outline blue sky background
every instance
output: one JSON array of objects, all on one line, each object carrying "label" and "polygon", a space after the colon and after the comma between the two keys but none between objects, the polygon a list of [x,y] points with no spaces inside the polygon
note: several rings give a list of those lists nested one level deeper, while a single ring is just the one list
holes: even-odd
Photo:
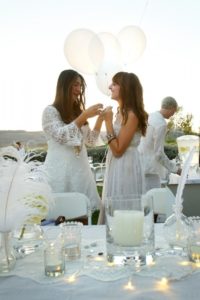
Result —
[{"label": "blue sky background", "polygon": [[[200,98],[199,78],[200,62],[199,56],[200,50],[200,0],[125,0],[121,1],[111,0],[107,1],[85,0],[68,1],[60,0],[0,0],[0,130],[12,129],[41,130],[41,115],[45,106],[52,103],[54,99],[57,79],[60,72],[64,69],[71,68],[64,54],[63,48],[66,37],[74,30],[81,28],[90,29],[96,33],[107,32],[117,35],[120,30],[128,25],[139,26],[144,31],[147,41],[147,46],[142,56],[135,62],[128,66],[126,70],[136,73],[139,77],[143,86],[145,107],[148,112],[159,109],[161,98],[170,95],[176,98],[180,106],[183,106],[185,113],[192,113],[194,117],[194,125],[196,129],[200,126],[200,114],[198,110]],[[101,101],[104,105],[109,105],[113,102],[98,89],[93,75],[84,75],[87,83],[87,106]]]}]

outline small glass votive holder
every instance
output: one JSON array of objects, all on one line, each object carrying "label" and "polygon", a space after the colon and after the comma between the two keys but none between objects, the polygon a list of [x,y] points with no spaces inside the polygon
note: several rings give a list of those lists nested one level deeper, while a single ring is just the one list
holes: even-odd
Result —
[{"label": "small glass votive holder", "polygon": [[192,224],[192,229],[190,235],[188,239],[187,245],[188,255],[189,260],[196,263],[200,263],[200,218],[199,216],[195,216],[193,217],[189,217],[190,220]]},{"label": "small glass votive holder", "polygon": [[12,234],[13,240],[13,246],[15,250],[17,259],[18,258],[22,258],[25,254],[26,255],[30,254],[41,248],[43,244],[43,235],[44,233],[42,227],[38,224],[25,224],[19,228],[15,229]]},{"label": "small glass votive holder", "polygon": [[64,249],[62,246],[55,243],[49,243],[44,250],[44,261],[45,275],[49,277],[58,277],[64,274],[65,270],[65,256]]},{"label": "small glass votive holder", "polygon": [[61,230],[63,237],[64,249],[65,255],[65,259],[68,260],[72,260],[79,259],[81,256],[81,242],[82,228],[83,224],[79,222],[68,222],[60,224]]}]

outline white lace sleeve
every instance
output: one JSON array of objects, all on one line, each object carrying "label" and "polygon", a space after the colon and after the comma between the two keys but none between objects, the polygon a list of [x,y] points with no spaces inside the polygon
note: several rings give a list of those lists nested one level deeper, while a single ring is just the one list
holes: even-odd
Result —
[{"label": "white lace sleeve", "polygon": [[91,130],[89,127],[89,125],[85,125],[84,127],[83,125],[81,129],[83,134],[85,144],[90,147],[95,146],[95,144],[96,144],[100,133],[99,131]]},{"label": "white lace sleeve", "polygon": [[171,161],[164,152],[164,143],[166,132],[166,127],[164,126],[160,126],[162,127],[157,128],[155,132],[154,141],[155,141],[154,144],[155,157],[158,162],[172,173],[176,173],[177,171],[177,167],[174,161]]},{"label": "white lace sleeve", "polygon": [[69,124],[65,124],[62,120],[59,113],[56,108],[52,106],[49,106],[45,108],[45,109],[42,116],[42,126],[45,133],[47,137],[47,139],[51,138],[55,140],[57,142],[61,144],[66,144],[70,146],[81,146],[83,138],[82,132],[81,131],[74,122],[73,122]]}]

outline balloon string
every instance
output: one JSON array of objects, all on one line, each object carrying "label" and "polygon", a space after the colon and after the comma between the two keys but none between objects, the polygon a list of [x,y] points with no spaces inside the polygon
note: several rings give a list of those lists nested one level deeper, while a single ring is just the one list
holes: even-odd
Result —
[{"label": "balloon string", "polygon": [[140,26],[142,22],[145,14],[150,1],[148,0],[146,0],[143,11],[140,18],[139,23]]}]

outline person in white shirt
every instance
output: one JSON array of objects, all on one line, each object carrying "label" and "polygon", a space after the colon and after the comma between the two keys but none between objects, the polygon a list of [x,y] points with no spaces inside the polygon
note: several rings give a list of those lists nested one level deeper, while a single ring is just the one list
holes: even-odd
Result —
[{"label": "person in white shirt", "polygon": [[142,156],[143,165],[145,174],[146,186],[146,191],[147,191],[153,188],[157,188],[161,187],[161,178],[163,173],[163,169],[167,170],[171,173],[181,174],[181,170],[176,164],[176,163],[168,158],[164,151],[164,146],[165,138],[167,130],[167,123],[165,119],[169,119],[177,111],[178,105],[176,101],[173,97],[165,97],[162,101],[160,110],[149,114],[148,121],[148,125],[147,129],[146,136],[141,138],[141,141],[138,147],[138,149]]}]

